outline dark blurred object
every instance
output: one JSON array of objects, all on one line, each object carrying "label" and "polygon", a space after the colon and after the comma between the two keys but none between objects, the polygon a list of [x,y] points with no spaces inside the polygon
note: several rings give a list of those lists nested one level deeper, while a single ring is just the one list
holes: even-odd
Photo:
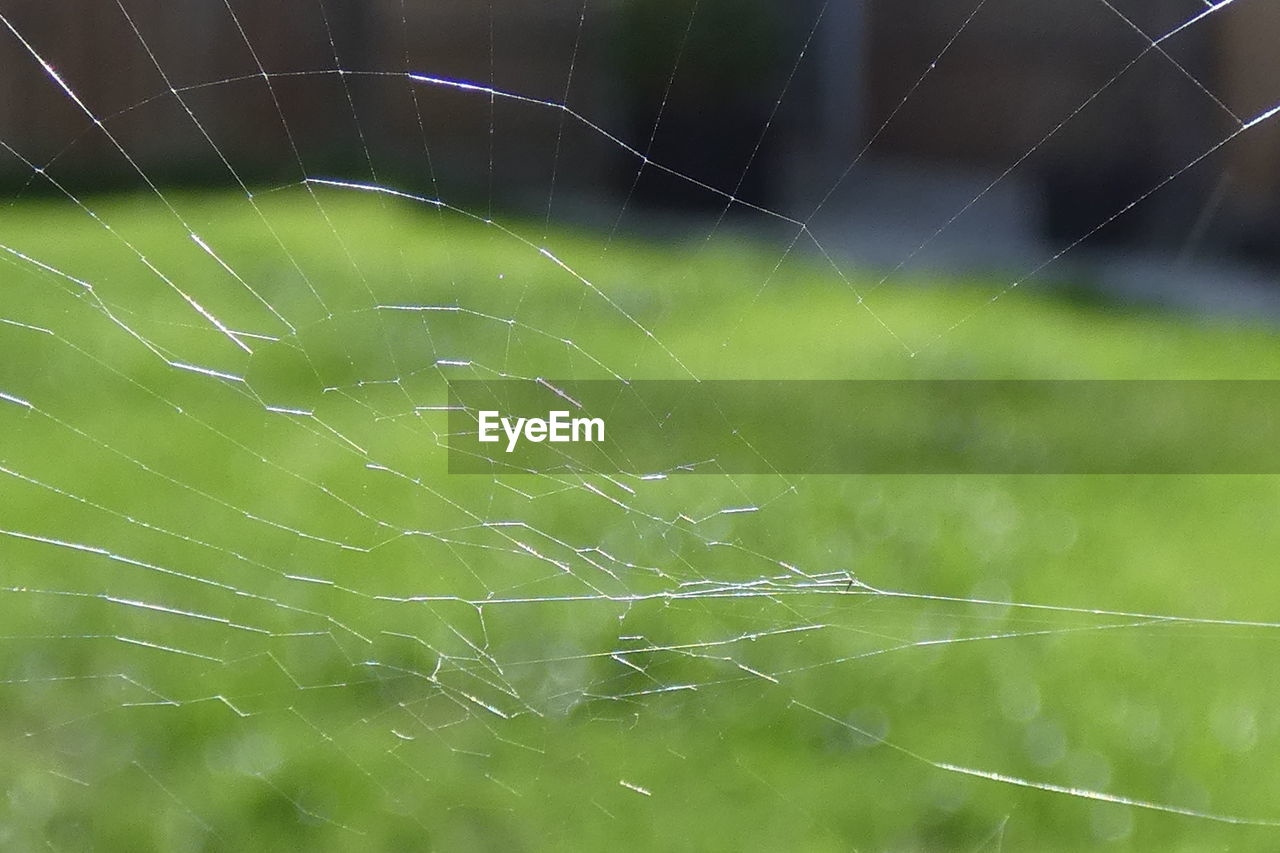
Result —
[{"label": "dark blurred object", "polygon": [[[784,9],[769,0],[651,0],[623,4],[617,22],[616,70],[628,137],[657,163],[759,205],[769,205],[775,200],[770,181],[778,172],[776,140],[781,129],[770,125],[788,57],[784,53],[790,26]],[[725,199],[661,170],[647,169],[638,176],[633,164],[626,164],[622,188],[641,203],[694,209],[723,207]]]},{"label": "dark blurred object", "polygon": [[[78,0],[72,10],[37,0],[0,0],[0,11],[19,35],[0,31],[0,140],[0,176],[22,193],[59,191],[42,173],[78,191],[143,185],[137,169],[159,184],[287,184],[312,175],[376,181],[460,203],[542,211],[574,196],[682,209],[719,210],[730,195],[804,219],[843,173],[836,195],[861,191],[850,162],[879,161],[942,181],[948,169],[1042,190],[1047,235],[1060,246],[1090,234],[1088,242],[1275,255],[1280,209],[1280,116],[1263,119],[1280,99],[1280,2],[1247,0],[1202,7],[1187,0],[1114,0],[1105,4],[1053,0],[839,0],[785,4],[775,0],[557,0],[479,3],[469,0],[303,0],[267,4],[236,0]],[[52,76],[65,81],[88,115]]]},{"label": "dark blurred object", "polygon": [[1081,163],[1067,164],[1047,170],[1043,179],[1045,210],[1044,230],[1047,237],[1056,244],[1068,244],[1088,234],[1091,246],[1118,246],[1141,239],[1146,224],[1142,215],[1126,215],[1111,219],[1115,214],[1140,197],[1159,181],[1161,175],[1149,164],[1117,161],[1092,169]]},{"label": "dark blurred object", "polygon": [[[332,115],[336,104],[328,98],[338,78],[293,78],[288,74],[336,69],[335,53],[354,69],[369,64],[370,21],[366,12],[351,3],[218,4],[189,0],[81,0],[71,9],[54,9],[40,0],[1,0],[0,11],[21,37],[0,30],[0,62],[5,96],[0,101],[0,132],[21,158],[84,189],[139,185],[139,168],[155,181],[170,183],[226,183],[231,180],[222,158],[248,180],[298,178],[297,160],[289,155],[291,139],[301,142],[316,165],[356,156]],[[0,162],[0,168],[36,190],[50,189],[16,158]],[[262,74],[274,75],[266,86]]]},{"label": "dark blurred object", "polygon": [[[1158,244],[1178,252],[1193,236],[1213,246],[1257,252],[1262,246],[1244,233],[1271,232],[1280,220],[1280,117],[1251,127],[1223,146],[1228,136],[1280,103],[1280,4],[1265,0],[1238,0],[1215,9],[1167,0],[1118,0],[1112,3],[1063,3],[1058,0],[989,0],[978,7],[941,0],[900,0],[871,3],[869,81],[871,128],[887,122],[874,147],[883,154],[944,163],[967,163],[1023,178],[1034,174],[1044,187],[1046,236],[1061,245],[1089,235],[1089,245]],[[1218,192],[1227,173],[1233,178],[1226,193]]]}]

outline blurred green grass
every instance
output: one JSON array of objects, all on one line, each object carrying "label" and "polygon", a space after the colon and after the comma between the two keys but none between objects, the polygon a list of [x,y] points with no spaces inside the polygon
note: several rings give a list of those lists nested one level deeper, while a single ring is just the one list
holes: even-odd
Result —
[{"label": "blurred green grass", "polygon": [[[71,205],[29,201],[0,210],[0,242],[50,268],[4,253],[0,390],[33,405],[0,404],[2,627],[0,844],[10,849],[532,849],[618,846],[663,849],[1268,849],[1278,832],[1040,791],[938,769],[932,761],[1224,815],[1280,818],[1275,628],[1279,602],[1275,477],[692,477],[592,491],[547,478],[448,477],[440,447],[445,416],[413,408],[441,404],[445,376],[808,378],[1271,378],[1280,375],[1280,341],[1271,327],[1078,305],[991,279],[844,280],[806,252],[732,239],[636,242],[518,222],[510,232],[455,213],[351,191],[291,189],[257,196],[262,218],[239,195],[165,195],[236,276],[208,256],[154,197],[101,197],[86,202],[112,231]],[[788,587],[789,566],[814,576],[849,571],[865,586]],[[246,353],[191,309],[187,296],[245,337]],[[1047,604],[1097,613],[980,604],[948,598]],[[244,378],[243,383],[171,366],[165,359]],[[772,595],[741,594],[763,578],[780,578]],[[314,418],[268,412],[264,404],[315,412]],[[387,305],[467,309],[394,313]],[[732,594],[701,596],[712,580]]]}]

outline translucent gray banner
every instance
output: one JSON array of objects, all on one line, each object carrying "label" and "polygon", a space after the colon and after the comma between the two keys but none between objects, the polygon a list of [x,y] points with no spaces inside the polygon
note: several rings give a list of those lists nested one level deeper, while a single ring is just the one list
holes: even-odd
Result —
[{"label": "translucent gray banner", "polygon": [[1280,473],[1280,381],[927,380],[913,381],[514,381],[450,382],[449,473],[620,472],[639,475],[687,473],[880,474],[1071,474]]}]

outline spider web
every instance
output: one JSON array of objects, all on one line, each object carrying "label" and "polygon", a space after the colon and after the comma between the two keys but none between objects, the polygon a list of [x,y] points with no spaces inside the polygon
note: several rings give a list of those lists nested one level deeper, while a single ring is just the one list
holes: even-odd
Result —
[{"label": "spider web", "polygon": [[[1009,296],[1273,124],[1280,104],[1231,105],[1184,59],[1183,41],[1247,3],[1098,4],[1107,32],[1130,40],[1122,57],[1090,77],[1084,98],[1050,112],[999,166],[938,218],[926,209],[902,252],[870,274],[849,259],[833,210],[859,191],[877,147],[898,131],[977,34],[1011,16],[1010,3],[946,4],[942,32],[903,89],[805,197],[762,203],[751,183],[777,137],[818,146],[787,110],[808,91],[838,4],[787,14],[786,52],[774,64],[769,103],[726,181],[666,162],[681,105],[701,98],[698,26],[714,4],[678,4],[662,28],[661,74],[637,136],[602,70],[617,10],[575,0],[531,30],[527,9],[500,3],[433,16],[413,2],[378,6],[404,62],[388,67],[350,56],[348,9],[333,2],[286,4],[292,55],[265,15],[228,1],[178,21],[156,4],[96,2],[77,24],[110,32],[108,63],[127,64],[137,91],[108,91],[60,48],[53,10],[3,3],[8,90],[76,131],[50,147],[15,125],[0,130],[0,146],[25,184],[0,219],[5,283],[0,308],[0,443],[6,804],[1,838],[14,847],[270,847],[306,836],[328,847],[650,844],[1074,849],[1087,842],[1268,844],[1278,823],[1275,704],[1265,557],[1232,546],[1249,536],[1267,553],[1271,478],[1102,478],[690,476],[659,472],[468,476],[445,474],[448,380],[984,376],[980,352],[1020,315]],[[1082,229],[1008,274],[924,303],[901,295],[918,262],[1109,104],[1151,86],[1152,74],[1208,106],[1223,129]],[[1101,366],[1071,349],[1061,362],[1025,365],[1026,376],[1150,375],[1153,361]],[[228,191],[176,190],[168,153],[193,150]],[[1170,377],[1270,375],[1270,366],[1230,361],[1173,361]],[[441,20],[486,50],[446,62],[421,46]],[[701,202],[685,219],[653,215],[646,200],[678,191]],[[191,78],[193,43],[227,46],[218,75]],[[587,192],[601,174],[621,175],[621,194],[604,204]],[[83,162],[111,164],[121,196],[105,194]],[[1160,531],[1141,530],[1137,505],[1154,508]],[[1114,337],[1140,351],[1137,327],[1119,327]]]}]

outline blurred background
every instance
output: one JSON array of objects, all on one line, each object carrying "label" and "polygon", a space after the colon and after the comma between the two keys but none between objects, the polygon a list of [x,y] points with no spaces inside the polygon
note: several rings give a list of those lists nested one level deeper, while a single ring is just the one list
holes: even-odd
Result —
[{"label": "blurred background", "polygon": [[[153,179],[165,185],[228,184],[232,178],[204,134],[245,182],[271,185],[319,175],[372,179],[465,205],[543,213],[589,224],[617,217],[619,199],[630,198],[636,212],[698,213],[723,207],[721,192],[803,221],[833,251],[870,264],[1002,269],[1039,261],[1088,234],[1068,276],[1118,296],[1238,310],[1275,309],[1274,268],[1280,253],[1280,122],[1268,121],[1223,141],[1278,102],[1280,11],[1268,0],[1235,0],[1212,8],[1197,0],[1116,0],[1109,2],[904,0],[779,3],[766,0],[679,0],[508,2],[390,0],[230,6],[197,0],[84,3],[55,17],[36,0],[4,0],[3,12]],[[82,188],[133,186],[138,174],[14,38],[0,42],[4,71],[0,118],[8,142],[28,163],[0,151],[0,172],[11,192],[50,193],[29,164]],[[405,78],[406,72],[467,82],[546,103],[562,103],[636,150],[632,153],[561,110]],[[638,164],[636,151],[705,187]],[[728,211],[759,226],[771,224],[742,204]],[[1108,219],[1176,174],[1152,198]]]},{"label": "blurred background", "polygon": [[1271,379],[1279,378],[1280,4],[1269,0],[529,0],[0,0],[0,850],[786,849],[919,851],[1276,850],[1280,816],[1280,660],[1276,656],[1280,479],[1272,476],[801,476],[589,471],[514,476],[448,473],[447,383],[456,379]]}]

